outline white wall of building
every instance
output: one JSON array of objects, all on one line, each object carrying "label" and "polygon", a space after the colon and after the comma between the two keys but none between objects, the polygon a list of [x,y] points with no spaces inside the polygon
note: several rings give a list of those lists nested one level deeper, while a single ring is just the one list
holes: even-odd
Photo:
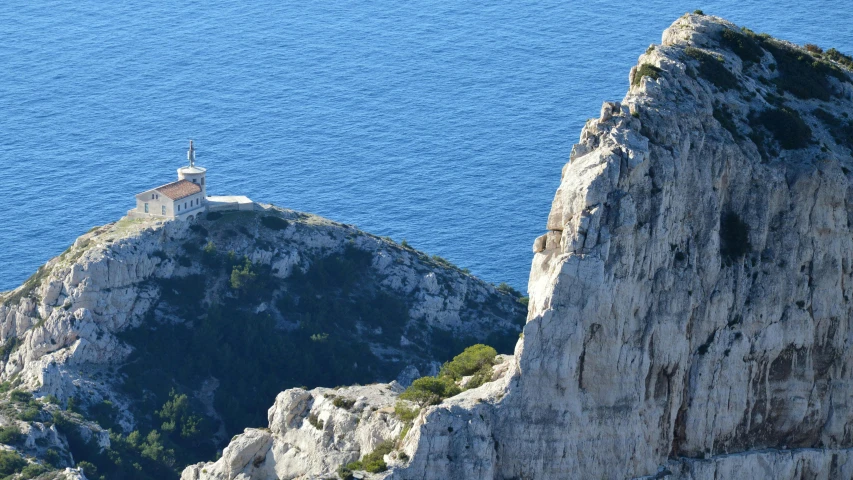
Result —
[{"label": "white wall of building", "polygon": [[[185,218],[189,216],[198,214],[205,206],[205,198],[202,192],[174,201],[170,198],[154,190],[150,190],[141,194],[136,195],[137,206],[134,212],[140,216],[147,216],[173,218]],[[146,203],[148,208],[146,213]]]}]

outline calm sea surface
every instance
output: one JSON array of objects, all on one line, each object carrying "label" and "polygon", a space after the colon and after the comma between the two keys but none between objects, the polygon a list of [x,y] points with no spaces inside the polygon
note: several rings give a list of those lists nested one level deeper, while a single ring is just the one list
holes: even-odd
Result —
[{"label": "calm sea surface", "polygon": [[244,194],[253,199],[326,216],[442,256],[492,282],[504,281],[525,290],[533,239],[544,231],[546,216],[564,164],[586,118],[597,116],[602,101],[623,98],[629,69],[650,43],[659,43],[661,32],[684,12],[700,8],[756,30],[801,43],[810,42],[853,54],[853,6],[850,1],[601,2],[564,0],[480,2],[422,0],[357,2],[201,1],[140,2],[4,0],[0,10],[0,290],[13,288],[90,227],[116,220],[132,207],[134,193],[172,180],[185,159],[187,139],[196,139],[199,163],[207,167],[210,194]]}]

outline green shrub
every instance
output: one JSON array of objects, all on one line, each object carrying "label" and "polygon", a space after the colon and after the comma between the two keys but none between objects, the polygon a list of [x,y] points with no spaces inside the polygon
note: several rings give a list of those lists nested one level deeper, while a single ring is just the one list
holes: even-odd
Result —
[{"label": "green shrub", "polygon": [[0,475],[6,476],[21,472],[22,470],[28,463],[21,455],[14,451],[4,450],[0,450]]},{"label": "green shrub", "polygon": [[452,263],[446,259],[438,255],[432,255],[431,260],[432,258],[433,262],[440,266],[446,267],[449,268],[458,268]]},{"label": "green shrub", "polygon": [[317,415],[313,413],[309,414],[308,419],[309,423],[317,429],[319,430],[323,430],[324,426],[324,421],[320,419],[319,419]]},{"label": "green shrub", "polygon": [[398,398],[411,401],[423,406],[439,404],[445,398],[451,397],[458,394],[462,391],[455,383],[453,379],[448,377],[436,376],[438,377],[423,377],[415,380]]},{"label": "green shrub", "polygon": [[261,218],[261,224],[269,229],[278,231],[286,229],[289,224],[287,220],[277,216],[268,215]]},{"label": "green shrub", "polygon": [[726,29],[721,32],[720,41],[721,45],[731,50],[736,54],[744,61],[752,62],[756,63],[760,61],[765,52],[758,43],[751,37],[731,29]]},{"label": "green shrub", "polygon": [[112,428],[115,424],[118,414],[118,410],[109,400],[103,400],[102,402],[88,406],[88,414],[93,419],[102,427],[106,429]]},{"label": "green shrub", "polygon": [[496,350],[488,345],[478,344],[467,348],[463,352],[456,356],[451,361],[444,364],[440,371],[439,376],[445,376],[454,380],[458,380],[465,376],[473,375],[484,367],[490,368],[494,365],[497,354]]},{"label": "green shrub", "polygon": [[756,118],[757,122],[769,131],[779,143],[783,149],[798,149],[808,146],[812,137],[812,132],[810,127],[803,121],[797,111],[784,107],[782,108],[770,108],[761,112]]},{"label": "green shrub", "polygon": [[257,276],[252,263],[248,258],[245,258],[243,265],[235,265],[231,273],[230,280],[230,284],[233,289],[243,291],[248,291],[255,287]]},{"label": "green shrub", "polygon": [[778,87],[802,99],[816,99],[829,101],[833,93],[828,76],[833,76],[843,81],[849,81],[849,77],[835,66],[825,61],[818,59],[807,53],[772,40],[763,40],[763,46],[774,56],[780,75],[773,81]]},{"label": "green shrub", "polygon": [[465,386],[465,390],[476,388],[482,385],[491,381],[493,376],[493,371],[490,365],[485,365],[471,375],[471,377]]},{"label": "green shrub", "polygon": [[33,399],[32,393],[24,391],[18,390],[13,390],[10,394],[11,400],[16,402],[23,403],[27,403]]},{"label": "green shrub", "polygon": [[662,71],[661,69],[653,65],[649,64],[642,64],[635,72],[631,83],[635,86],[640,85],[642,78],[647,76],[653,79],[658,79]]},{"label": "green shrub", "polygon": [[698,9],[693,11],[693,14],[703,16],[705,15],[703,11],[704,10]]},{"label": "green shrub", "polygon": [[21,431],[17,425],[13,424],[8,426],[0,427],[0,443],[7,445],[15,445],[22,439],[22,435]]},{"label": "green shrub", "polygon": [[834,48],[829,48],[825,53],[825,57],[831,60],[839,63],[845,66],[849,69],[853,69],[853,57],[844,54],[840,52]]},{"label": "green shrub", "polygon": [[207,438],[214,433],[208,423],[200,416],[194,414],[186,394],[177,394],[173,388],[169,393],[169,398],[160,410],[156,412],[158,417],[164,421],[161,425],[161,430],[172,438],[175,442],[180,442],[184,439],[194,442],[200,442]]},{"label": "green shrub", "polygon": [[840,119],[822,108],[817,108],[811,113],[817,118],[821,120],[828,128],[835,141],[840,145],[853,149],[853,123]]},{"label": "green shrub", "polygon": [[48,275],[50,273],[49,269],[44,266],[40,266],[34,274],[31,275],[17,291],[9,293],[0,303],[0,305],[10,304],[9,305],[18,303],[22,298],[29,297]]},{"label": "green shrub", "polygon": [[202,263],[210,267],[218,267],[221,262],[220,256],[218,254],[216,246],[212,241],[208,241],[202,249]]},{"label": "green shrub", "polygon": [[732,134],[733,138],[738,139],[741,137],[739,133],[735,122],[730,112],[726,108],[719,106],[715,106],[713,111],[713,115],[716,120],[727,130]]},{"label": "green shrub", "polygon": [[72,396],[73,397],[69,397],[66,403],[66,410],[72,412],[78,413],[82,413],[80,409],[79,403],[76,399],[76,398]]},{"label": "green shrub", "polygon": [[336,397],[333,401],[333,405],[338,408],[341,408],[347,410],[351,409],[355,405],[355,400],[343,397]]},{"label": "green shrub", "polygon": [[51,448],[45,451],[44,458],[45,462],[55,468],[60,466],[61,462],[61,458],[58,452],[55,448]]},{"label": "green shrub", "polygon": [[86,461],[81,461],[77,463],[77,467],[81,468],[86,476],[92,479],[97,478],[97,472],[98,472],[97,468],[93,463]]},{"label": "green shrub", "polygon": [[[0,346],[0,357],[4,362],[8,360],[10,355],[17,347],[20,343],[20,339],[16,336],[12,336],[5,342]],[[0,393],[7,391],[2,389],[4,385],[9,385],[9,382],[3,382],[0,386]]]},{"label": "green shrub", "polygon": [[388,469],[383,457],[394,450],[396,443],[394,440],[388,440],[378,445],[374,451],[364,456],[361,460],[348,464],[344,467],[339,468],[339,475],[344,479],[353,478],[352,471],[365,471],[371,473],[380,473]]},{"label": "green shrub", "polygon": [[312,342],[324,342],[328,341],[329,336],[328,333],[323,332],[321,333],[313,334],[309,337]]},{"label": "green shrub", "polygon": [[515,297],[521,297],[521,292],[520,292],[511,286],[504,282],[502,282],[496,287],[499,292],[511,295]]},{"label": "green shrub", "polygon": [[721,216],[719,233],[720,237],[720,253],[724,260],[732,261],[742,257],[751,251],[751,246],[749,240],[749,229],[745,222],[734,212],[728,212]]},{"label": "green shrub", "polygon": [[351,480],[355,478],[352,471],[344,465],[338,466],[337,472],[338,478],[342,480]]},{"label": "green shrub", "polygon": [[404,402],[398,401],[395,405],[395,415],[401,420],[405,422],[410,422],[414,420],[417,416],[420,410],[419,408],[409,408]]},{"label": "green shrub", "polygon": [[739,83],[736,76],[725,66],[721,58],[715,56],[693,47],[687,47],[684,51],[687,56],[697,61],[699,66],[697,68],[699,76],[709,81],[723,91],[736,88],[738,87]]},{"label": "green shrub", "polygon": [[30,422],[38,419],[40,415],[40,411],[36,408],[32,407],[28,407],[21,412],[18,417],[21,420]]},{"label": "green shrub", "polygon": [[[37,463],[29,464],[22,469],[20,473],[22,479],[33,479],[51,470],[46,467]],[[91,478],[96,478],[94,477],[88,477]]]}]

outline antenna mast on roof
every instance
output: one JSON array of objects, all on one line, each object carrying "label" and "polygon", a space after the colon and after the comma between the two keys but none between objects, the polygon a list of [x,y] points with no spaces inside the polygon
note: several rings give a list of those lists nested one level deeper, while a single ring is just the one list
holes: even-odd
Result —
[{"label": "antenna mast on roof", "polygon": [[190,140],[189,150],[188,151],[187,156],[189,161],[190,167],[194,167],[195,157],[195,151],[193,143],[193,140]]}]

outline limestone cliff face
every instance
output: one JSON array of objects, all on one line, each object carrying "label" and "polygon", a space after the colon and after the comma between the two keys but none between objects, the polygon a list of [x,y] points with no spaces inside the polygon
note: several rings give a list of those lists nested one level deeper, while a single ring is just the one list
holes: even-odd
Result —
[{"label": "limestone cliff face", "polygon": [[[799,47],[746,32],[718,18],[686,14],[664,32],[662,45],[650,47],[630,73],[632,86],[621,103],[604,103],[600,118],[588,121],[566,167],[547,222],[548,233],[535,240],[528,321],[507,377],[423,411],[398,447],[408,460],[380,475],[398,479],[436,479],[677,478],[681,479],[754,478],[853,478],[853,382],[849,344],[853,330],[853,230],[848,200],[853,200],[853,88],[850,71],[833,61],[841,57],[808,53]],[[278,478],[291,478],[305,471],[278,472]],[[249,478],[275,478],[260,473]]]}]

